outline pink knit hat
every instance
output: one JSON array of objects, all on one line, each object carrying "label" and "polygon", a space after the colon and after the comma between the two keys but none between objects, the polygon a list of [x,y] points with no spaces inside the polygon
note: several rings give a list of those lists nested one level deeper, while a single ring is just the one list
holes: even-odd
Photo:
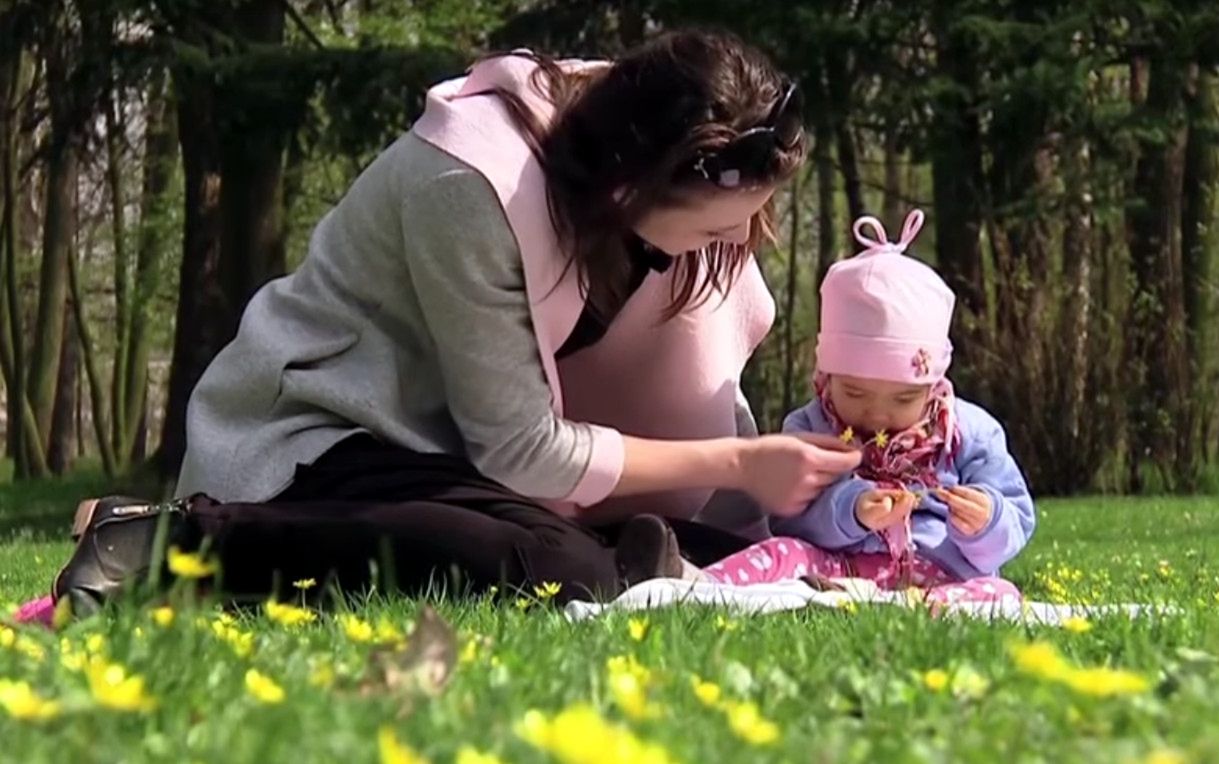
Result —
[{"label": "pink knit hat", "polygon": [[[952,346],[948,335],[956,296],[931,267],[904,253],[923,225],[925,215],[918,209],[907,215],[899,242],[890,243],[881,222],[868,215],[854,222],[855,239],[866,247],[860,254],[832,265],[821,286],[821,319],[817,350],[817,371],[912,384],[933,384],[944,376],[951,362]],[[871,226],[876,238],[865,235],[864,226]]]}]

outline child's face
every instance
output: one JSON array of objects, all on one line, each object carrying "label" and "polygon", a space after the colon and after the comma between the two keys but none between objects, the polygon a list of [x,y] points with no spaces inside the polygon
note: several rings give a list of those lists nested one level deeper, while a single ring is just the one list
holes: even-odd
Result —
[{"label": "child's face", "polygon": [[903,431],[913,426],[921,419],[931,390],[931,385],[917,385],[842,375],[831,375],[829,386],[829,393],[834,406],[843,422],[853,428],[871,432],[886,431],[892,433]]}]

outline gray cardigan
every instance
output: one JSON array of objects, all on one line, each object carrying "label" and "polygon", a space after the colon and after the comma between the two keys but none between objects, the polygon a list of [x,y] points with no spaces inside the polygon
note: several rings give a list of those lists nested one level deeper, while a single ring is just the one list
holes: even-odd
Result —
[{"label": "gray cardigan", "polygon": [[[526,496],[547,500],[565,496],[585,471],[592,447],[588,425],[555,416],[531,324],[519,250],[493,189],[477,171],[408,133],[376,158],[314,230],[304,262],[294,273],[266,284],[247,305],[236,338],[217,355],[192,394],[187,414],[187,450],[176,491],[179,496],[202,492],[222,501],[264,502],[289,485],[298,464],[309,464],[346,435],[363,430],[407,449],[464,456],[489,477]],[[754,433],[753,418],[741,397],[738,431]]]}]

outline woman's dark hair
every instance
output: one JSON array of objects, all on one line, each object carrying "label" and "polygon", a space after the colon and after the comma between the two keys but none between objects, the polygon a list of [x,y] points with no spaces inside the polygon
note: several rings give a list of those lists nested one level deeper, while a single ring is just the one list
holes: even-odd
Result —
[{"label": "woman's dark hair", "polygon": [[[555,103],[555,116],[548,128],[514,94],[499,92],[538,157],[547,179],[551,219],[578,275],[590,307],[601,315],[610,315],[626,296],[630,264],[627,249],[633,226],[649,209],[679,203],[718,187],[694,170],[700,157],[713,156],[742,133],[765,123],[792,87],[764,54],[729,33],[681,30],[661,35],[604,67],[572,70],[545,56],[524,53],[538,64],[531,84]],[[751,222],[750,242],[742,246],[723,243],[679,257],[667,319],[731,285],[752,251],[772,235],[773,206],[769,201]],[[803,134],[789,146],[775,143],[746,186],[780,183],[792,175],[805,157]],[[699,262],[705,263],[706,278],[699,278]]]}]

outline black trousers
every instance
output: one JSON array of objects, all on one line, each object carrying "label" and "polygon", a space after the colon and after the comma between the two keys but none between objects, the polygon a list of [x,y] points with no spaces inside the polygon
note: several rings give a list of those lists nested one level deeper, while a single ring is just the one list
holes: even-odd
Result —
[{"label": "black trousers", "polygon": [[[494,586],[507,595],[549,582],[561,584],[557,601],[613,597],[623,589],[614,562],[614,543],[621,526],[589,527],[561,516],[489,479],[463,459],[437,454],[422,454],[384,444],[368,434],[346,438],[311,465],[299,467],[292,484],[270,502],[254,504],[223,504],[201,496],[191,500],[191,530],[207,538],[221,563],[225,591],[241,598],[291,594],[294,579],[336,580],[345,589],[360,589],[375,585],[417,595],[440,584],[451,594],[482,593]],[[696,565],[706,565],[748,545],[748,541],[726,532],[689,521],[671,521],[684,556]]]}]

